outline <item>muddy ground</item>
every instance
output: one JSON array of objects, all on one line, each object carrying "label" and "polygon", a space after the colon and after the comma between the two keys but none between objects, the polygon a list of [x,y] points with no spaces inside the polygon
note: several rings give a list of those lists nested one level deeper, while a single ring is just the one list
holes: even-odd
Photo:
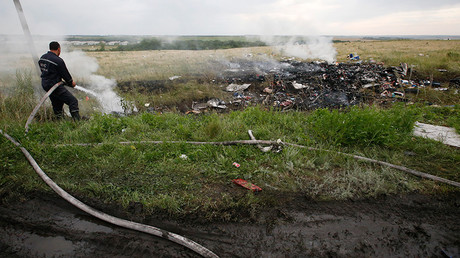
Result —
[{"label": "muddy ground", "polygon": [[[108,213],[132,219],[183,235],[203,245],[222,257],[364,257],[459,257],[460,239],[460,193],[447,196],[427,196],[419,194],[400,196],[388,196],[375,199],[348,201],[329,201],[319,202],[300,197],[291,198],[283,207],[261,210],[255,221],[240,223],[225,223],[219,222],[205,223],[195,219],[176,221],[166,220],[153,216],[149,218],[137,217],[133,214],[123,214],[115,208],[97,207]],[[198,257],[195,253],[183,247],[160,238],[113,226],[93,218],[53,195],[38,195],[27,201],[0,207],[0,256],[5,257],[189,257]]]}]

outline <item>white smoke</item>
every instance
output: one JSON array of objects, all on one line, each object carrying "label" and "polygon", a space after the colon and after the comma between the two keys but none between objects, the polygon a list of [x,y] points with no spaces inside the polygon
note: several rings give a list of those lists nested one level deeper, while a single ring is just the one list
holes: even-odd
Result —
[{"label": "white smoke", "polygon": [[[0,35],[0,75],[13,75],[19,70],[33,70],[34,75],[38,73],[35,66],[34,59],[31,54],[29,46],[27,43],[27,38],[23,35]],[[38,53],[36,53],[38,58],[48,50],[48,46],[49,42],[57,39],[51,39],[45,36],[34,36],[33,39],[35,48]]]},{"label": "white smoke", "polygon": [[320,59],[325,61],[329,63],[334,63],[336,59],[337,52],[334,46],[333,47],[332,37],[318,36],[301,36],[303,37],[296,36],[284,37],[280,36],[278,37],[272,36],[270,37],[263,37],[260,39],[269,45],[274,47],[284,55],[306,59]]},{"label": "white smoke", "polygon": [[96,97],[99,101],[102,108],[102,112],[106,113],[115,112],[123,112],[124,110],[122,106],[122,98],[117,95],[114,90],[116,86],[116,80],[107,78],[101,75],[97,75],[96,73],[99,68],[99,66],[96,59],[88,56],[83,51],[72,51],[74,52],[62,53],[61,56],[65,61],[69,71],[77,84],[81,85],[98,95]]}]

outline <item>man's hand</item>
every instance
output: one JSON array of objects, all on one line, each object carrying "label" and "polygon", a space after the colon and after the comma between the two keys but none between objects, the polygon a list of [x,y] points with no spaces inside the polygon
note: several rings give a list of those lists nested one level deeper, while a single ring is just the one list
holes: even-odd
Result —
[{"label": "man's hand", "polygon": [[72,87],[75,87],[76,86],[76,82],[74,81],[72,81]]}]

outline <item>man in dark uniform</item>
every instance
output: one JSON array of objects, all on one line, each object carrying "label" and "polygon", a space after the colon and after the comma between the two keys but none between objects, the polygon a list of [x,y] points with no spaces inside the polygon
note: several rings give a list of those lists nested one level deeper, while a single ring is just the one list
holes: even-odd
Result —
[{"label": "man in dark uniform", "polygon": [[57,82],[64,82],[59,86],[58,86],[50,96],[54,113],[58,119],[62,119],[64,115],[63,112],[63,105],[67,103],[71,115],[74,120],[80,120],[78,101],[64,86],[65,85],[72,87],[76,87],[76,83],[73,80],[62,58],[59,57],[61,51],[60,44],[54,41],[49,43],[49,51],[40,57],[39,64],[41,71],[42,86],[45,91],[50,90]]}]

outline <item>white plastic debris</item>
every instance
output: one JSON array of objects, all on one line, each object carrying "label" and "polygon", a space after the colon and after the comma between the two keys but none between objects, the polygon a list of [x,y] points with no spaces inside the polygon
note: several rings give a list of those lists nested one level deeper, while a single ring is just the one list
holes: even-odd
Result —
[{"label": "white plastic debris", "polygon": [[171,81],[182,77],[183,76],[179,76],[175,75],[176,76],[169,77],[169,81],[170,79]]},{"label": "white plastic debris", "polygon": [[438,126],[416,122],[414,129],[413,135],[436,140],[448,145],[460,148],[460,135],[457,134],[454,128],[447,127],[443,126]]},{"label": "white plastic debris", "polygon": [[293,81],[292,84],[295,89],[300,90],[298,89],[303,89],[308,88],[306,89],[311,88],[307,85],[305,85],[295,82],[297,81]]},{"label": "white plastic debris", "polygon": [[252,84],[244,84],[240,85],[232,83],[233,84],[228,85],[226,88],[226,90],[230,92],[241,91],[245,90]]}]

